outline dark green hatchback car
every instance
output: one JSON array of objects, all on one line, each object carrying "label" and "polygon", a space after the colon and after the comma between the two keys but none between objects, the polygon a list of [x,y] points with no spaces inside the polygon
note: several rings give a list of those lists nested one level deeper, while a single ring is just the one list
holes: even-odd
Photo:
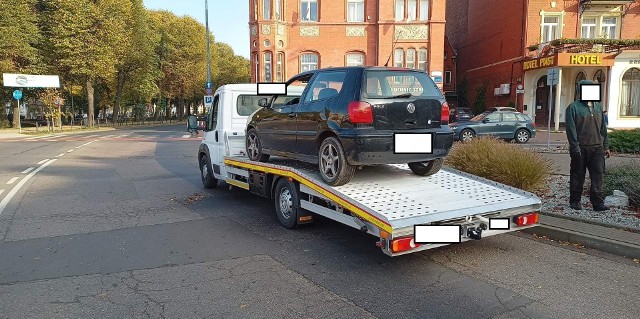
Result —
[{"label": "dark green hatchback car", "polygon": [[535,136],[536,132],[534,123],[528,115],[515,111],[488,111],[476,116],[469,121],[452,123],[449,124],[454,132],[455,140],[467,141],[477,136],[493,136],[510,141],[513,140],[518,143],[527,143],[531,137]]}]

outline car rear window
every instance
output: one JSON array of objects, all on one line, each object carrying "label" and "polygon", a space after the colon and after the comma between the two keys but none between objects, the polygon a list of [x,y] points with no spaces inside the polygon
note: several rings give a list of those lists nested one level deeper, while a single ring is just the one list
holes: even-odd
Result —
[{"label": "car rear window", "polygon": [[363,83],[364,89],[363,95],[367,98],[387,98],[407,93],[411,93],[414,96],[442,97],[440,90],[436,86],[432,79],[424,72],[405,70],[366,70],[364,78],[365,82]]},{"label": "car rear window", "polygon": [[[259,100],[264,98],[269,99],[269,96],[247,95],[240,95],[237,100],[236,106],[237,112],[240,116],[248,116],[257,110],[261,108],[258,104]],[[290,95],[288,96],[278,96],[275,101],[273,107],[277,107],[282,105],[296,98],[299,98],[299,96]]]}]

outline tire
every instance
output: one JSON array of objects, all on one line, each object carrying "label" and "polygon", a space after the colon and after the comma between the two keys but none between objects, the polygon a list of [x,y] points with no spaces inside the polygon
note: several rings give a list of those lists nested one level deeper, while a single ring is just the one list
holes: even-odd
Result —
[{"label": "tire", "polygon": [[208,189],[212,189],[217,187],[218,181],[217,179],[213,177],[213,172],[211,167],[210,160],[206,154],[201,157],[200,161],[201,179],[204,187]]},{"label": "tire", "polygon": [[528,142],[530,138],[530,134],[528,130],[524,129],[520,129],[516,131],[515,135],[515,139],[516,143],[523,144]]},{"label": "tire", "polygon": [[462,142],[466,142],[469,141],[475,137],[475,133],[470,129],[465,129],[460,132],[460,139]]},{"label": "tire", "polygon": [[415,162],[407,164],[414,174],[421,176],[430,176],[438,172],[442,167],[444,162],[442,158],[438,158],[427,162]]},{"label": "tire", "polygon": [[248,158],[253,161],[266,162],[270,156],[262,153],[262,149],[260,141],[259,136],[256,130],[252,128],[247,132],[246,143],[246,150]]},{"label": "tire", "polygon": [[340,186],[348,183],[352,178],[355,172],[356,167],[348,163],[342,147],[338,140],[334,137],[327,137],[322,143],[319,150],[319,168],[322,179],[328,184],[332,186]]},{"label": "tire", "polygon": [[298,191],[293,182],[289,182],[286,178],[281,178],[276,185],[274,196],[275,211],[279,222],[283,226],[290,229],[298,227],[298,212],[300,209],[300,205]]}]

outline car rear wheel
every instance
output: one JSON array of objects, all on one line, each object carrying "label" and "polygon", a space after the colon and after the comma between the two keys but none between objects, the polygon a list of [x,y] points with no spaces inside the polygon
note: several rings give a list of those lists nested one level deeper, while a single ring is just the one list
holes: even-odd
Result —
[{"label": "car rear wheel", "polygon": [[328,184],[334,186],[340,186],[349,182],[352,178],[355,172],[355,166],[348,164],[342,147],[338,140],[334,137],[328,137],[321,144],[319,152],[319,167],[322,178]]},{"label": "car rear wheel", "polygon": [[460,140],[464,142],[465,142],[469,141],[475,137],[475,133],[470,129],[464,129],[460,134]]},{"label": "car rear wheel", "polygon": [[522,144],[527,143],[530,138],[530,132],[524,129],[520,129],[516,132],[515,137],[515,141],[520,144]]},{"label": "car rear wheel", "polygon": [[256,130],[252,128],[252,129],[248,130],[247,134],[246,143],[246,149],[248,158],[253,161],[266,162],[270,156],[262,153],[262,149],[260,141],[258,134]]},{"label": "car rear wheel", "polygon": [[414,174],[421,176],[429,176],[434,174],[438,172],[442,168],[443,162],[443,158],[439,158],[426,162],[415,162],[407,164]]}]

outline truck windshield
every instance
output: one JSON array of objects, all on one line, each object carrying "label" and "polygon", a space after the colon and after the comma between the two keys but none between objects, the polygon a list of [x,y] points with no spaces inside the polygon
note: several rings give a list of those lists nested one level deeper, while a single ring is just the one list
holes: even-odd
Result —
[{"label": "truck windshield", "polygon": [[406,97],[409,93],[412,96],[439,97],[442,95],[440,91],[436,86],[432,79],[424,72],[407,70],[365,70],[364,95],[367,98],[381,98]]},{"label": "truck windshield", "polygon": [[[258,104],[259,100],[264,98],[269,99],[269,96],[249,95],[240,95],[237,100],[236,106],[237,112],[240,116],[249,116],[257,110],[261,108]],[[282,105],[296,98],[299,98],[299,96],[293,95],[289,95],[287,96],[278,96],[274,102],[274,107]]]}]

